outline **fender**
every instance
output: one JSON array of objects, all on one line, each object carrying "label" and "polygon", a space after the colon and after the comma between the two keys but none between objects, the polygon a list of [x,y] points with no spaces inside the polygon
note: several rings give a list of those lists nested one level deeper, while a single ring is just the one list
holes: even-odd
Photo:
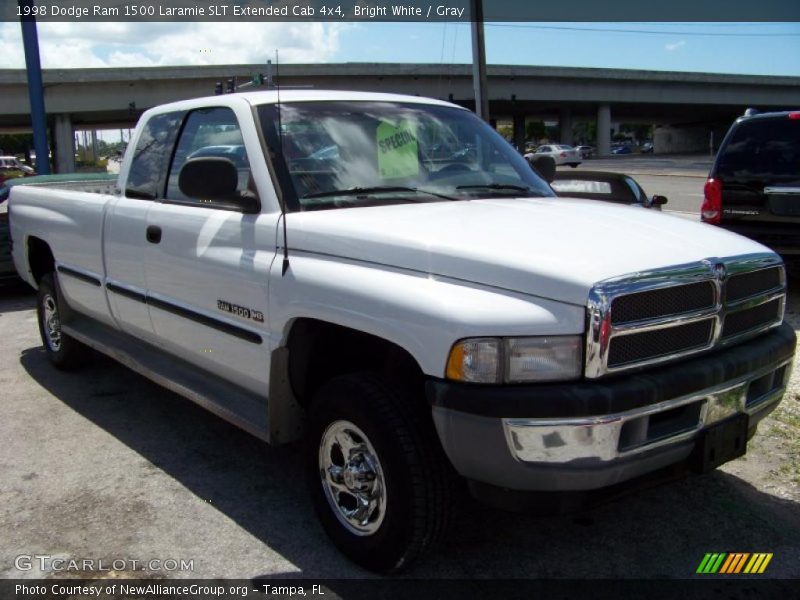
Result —
[{"label": "fender", "polygon": [[292,250],[290,270],[281,278],[279,262],[273,264],[270,289],[270,325],[273,347],[285,345],[293,320],[300,318],[312,318],[355,329],[389,341],[403,348],[415,359],[425,374],[438,377],[443,376],[448,354],[453,343],[465,337],[529,335],[563,335],[584,333],[585,308],[496,288],[376,264]]}]

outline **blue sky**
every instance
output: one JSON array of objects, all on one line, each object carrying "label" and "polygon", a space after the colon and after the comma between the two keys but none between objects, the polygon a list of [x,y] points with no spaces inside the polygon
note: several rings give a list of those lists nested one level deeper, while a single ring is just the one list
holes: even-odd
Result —
[{"label": "blue sky", "polygon": [[[646,23],[517,23],[513,24],[485,24],[487,63],[502,64],[598,67],[800,76],[800,24],[761,23],[751,24],[691,23],[662,24]],[[357,26],[357,30],[341,36],[336,61],[373,60],[383,62],[469,62],[471,58],[470,25],[447,23],[429,24],[404,24],[376,23]]]},{"label": "blue sky", "polygon": [[[261,63],[274,56],[275,48],[280,49],[281,62],[340,62],[467,63],[471,61],[470,24],[457,23],[39,23],[39,34],[43,68],[115,67],[161,65]],[[570,66],[800,76],[800,23],[760,23],[738,24],[708,23],[486,23],[487,61],[491,64]],[[0,53],[6,68],[24,68],[19,23],[0,23]]]}]

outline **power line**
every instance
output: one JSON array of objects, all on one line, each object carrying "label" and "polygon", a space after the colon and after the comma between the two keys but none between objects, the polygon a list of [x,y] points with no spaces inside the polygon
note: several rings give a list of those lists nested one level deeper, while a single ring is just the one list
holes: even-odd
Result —
[{"label": "power line", "polygon": [[744,32],[740,33],[724,32],[708,32],[686,31],[663,31],[636,29],[599,28],[589,28],[566,26],[534,25],[528,24],[515,24],[485,23],[485,27],[506,28],[532,29],[576,31],[591,33],[630,33],[654,35],[669,35],[721,37],[795,37],[800,36],[800,32],[792,33],[783,33],[779,32],[767,33],[752,33]]},{"label": "power line", "polygon": [[[787,22],[658,22],[658,26],[701,27],[768,27],[773,26],[784,27],[788,25],[795,25],[795,23]],[[642,21],[638,22],[632,21],[625,21],[625,25],[637,25],[651,26],[655,23],[651,21]],[[596,21],[591,24],[597,24]]]}]

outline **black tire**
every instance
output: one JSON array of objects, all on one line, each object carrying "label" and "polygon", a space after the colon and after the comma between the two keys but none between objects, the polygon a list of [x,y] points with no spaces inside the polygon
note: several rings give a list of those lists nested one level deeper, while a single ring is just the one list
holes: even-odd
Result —
[{"label": "black tire", "polygon": [[580,163],[571,163],[568,165],[572,168],[577,168],[579,164]]},{"label": "black tire", "polygon": [[61,331],[61,322],[64,317],[64,306],[60,296],[56,282],[52,274],[45,274],[40,281],[37,294],[37,317],[41,339],[49,360],[57,368],[61,370],[73,370],[84,364],[89,353],[89,349],[84,345]]},{"label": "black tire", "polygon": [[[439,444],[429,414],[413,409],[410,400],[397,385],[376,374],[364,373],[339,377],[325,384],[316,395],[311,407],[306,456],[308,480],[314,508],[325,530],[339,550],[355,563],[374,572],[391,573],[405,569],[444,540],[453,516],[453,499],[456,477]],[[373,486],[367,491],[373,498],[363,520],[354,523],[341,510],[356,506],[356,496],[349,493],[353,485]],[[357,446],[349,452],[350,460],[345,462],[341,444],[328,444],[331,433],[338,431]],[[347,488],[342,495],[331,491],[332,471],[338,468],[342,471],[339,487]],[[365,478],[354,482],[356,476]]]}]

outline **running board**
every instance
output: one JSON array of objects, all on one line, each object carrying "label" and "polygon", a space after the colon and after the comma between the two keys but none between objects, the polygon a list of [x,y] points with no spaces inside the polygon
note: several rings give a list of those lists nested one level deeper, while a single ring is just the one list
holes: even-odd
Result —
[{"label": "running board", "polygon": [[238,427],[265,441],[270,442],[267,399],[212,376],[205,371],[156,347],[86,317],[76,315],[69,322],[61,324],[63,332],[90,347],[110,357],[165,388],[192,401]]}]

